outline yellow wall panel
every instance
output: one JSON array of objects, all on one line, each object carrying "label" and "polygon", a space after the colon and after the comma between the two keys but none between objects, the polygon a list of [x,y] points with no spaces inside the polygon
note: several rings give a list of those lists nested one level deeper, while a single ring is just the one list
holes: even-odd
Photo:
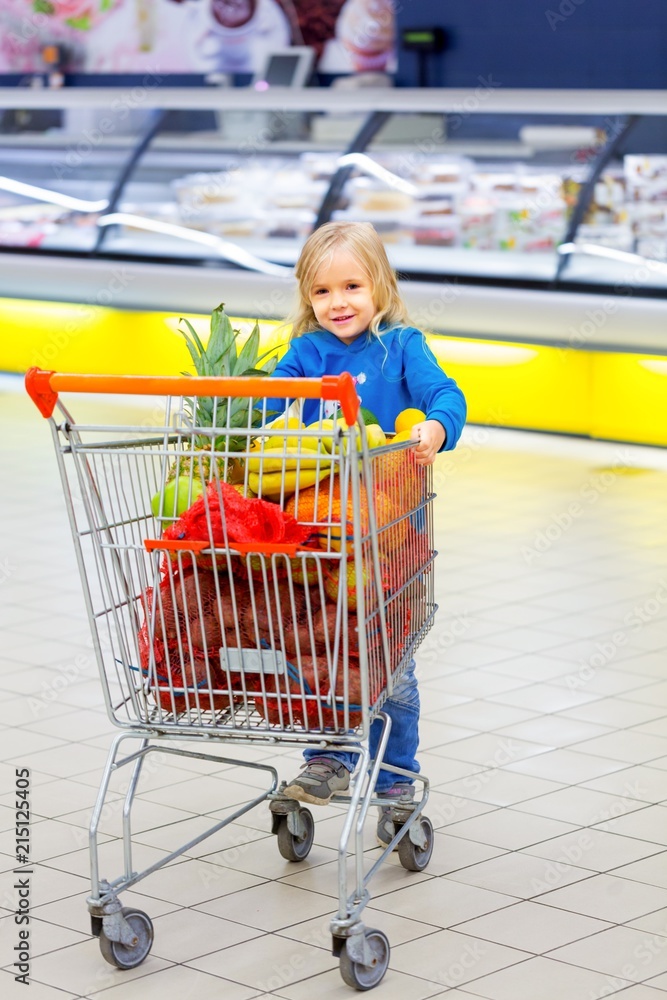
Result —
[{"label": "yellow wall panel", "polygon": [[[626,353],[599,352],[524,344],[433,336],[428,340],[444,370],[459,383],[467,397],[470,422],[576,434],[667,446],[667,359]],[[0,371],[25,372],[31,365],[66,372],[97,374],[175,374],[194,369],[175,314],[119,310],[83,304],[0,299]],[[262,349],[285,349],[288,334],[281,323],[262,321]],[[189,316],[198,334],[205,340],[209,329],[209,316]],[[241,343],[252,325],[247,319],[233,319],[234,326],[242,330]]]},{"label": "yellow wall panel", "polygon": [[592,390],[593,411],[594,417],[591,428],[591,435],[598,437],[606,437],[626,441],[667,446],[667,358],[625,353],[596,353],[594,357],[594,376]]}]

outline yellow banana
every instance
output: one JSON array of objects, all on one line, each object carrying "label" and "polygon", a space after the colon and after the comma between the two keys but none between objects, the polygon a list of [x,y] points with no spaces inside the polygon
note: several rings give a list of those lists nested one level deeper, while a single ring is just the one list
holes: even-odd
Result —
[{"label": "yellow banana", "polygon": [[311,451],[301,451],[296,448],[281,448],[251,449],[250,457],[246,460],[248,469],[252,473],[267,473],[297,470],[307,470],[321,468],[329,468],[331,460],[327,453],[322,454]]},{"label": "yellow banana", "polygon": [[302,489],[313,485],[319,480],[329,475],[330,469],[323,467],[319,470],[313,469],[305,469],[299,473],[294,471],[278,472],[263,472],[259,474],[250,471],[248,478],[248,485],[255,493],[260,494],[264,497],[280,497],[281,493],[288,496],[294,493],[297,488]]}]

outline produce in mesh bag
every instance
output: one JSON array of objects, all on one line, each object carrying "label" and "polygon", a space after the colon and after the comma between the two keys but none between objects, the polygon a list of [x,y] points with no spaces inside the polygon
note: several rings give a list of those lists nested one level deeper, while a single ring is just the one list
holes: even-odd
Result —
[{"label": "produce in mesh bag", "polygon": [[[276,580],[268,573],[268,587],[263,586],[259,583],[254,584],[240,615],[241,626],[248,645],[252,647],[283,649],[287,656],[295,656],[298,648],[304,653],[311,651],[311,630],[305,594],[302,588],[293,587],[291,593],[288,581],[283,579]],[[314,588],[310,594],[310,617],[321,608],[318,591]],[[316,634],[317,630],[313,628],[313,639],[318,649],[323,637]]]},{"label": "produce in mesh bag", "polygon": [[[219,709],[229,706],[229,695],[215,693],[211,698],[206,665],[207,655],[212,689],[228,687],[219,665],[219,649],[225,641],[228,646],[236,646],[238,642],[235,624],[238,609],[249,601],[247,586],[243,579],[234,582],[237,605],[235,611],[231,593],[231,583],[228,576],[189,566],[181,572],[168,570],[154,599],[152,589],[147,590],[144,600],[145,620],[138,637],[142,672],[150,678],[152,687],[164,711],[183,712],[186,708]],[[154,669],[150,669],[150,639],[153,635]],[[174,688],[173,702],[169,684]]]},{"label": "produce in mesh bag", "polygon": [[[335,689],[336,694],[335,711],[327,699],[330,689],[331,681],[325,657],[314,658],[302,655],[300,668],[296,661],[287,664],[287,672],[277,678],[264,674],[264,691],[254,697],[255,708],[270,724],[285,727],[296,725],[306,726],[310,730],[329,729],[342,730],[348,726],[357,726],[361,720],[361,682],[358,662],[348,662],[347,681],[347,700],[350,711],[347,720],[343,711],[345,687],[345,679],[340,668],[337,673]],[[260,690],[261,680],[256,680],[255,687]]]},{"label": "produce in mesh bag", "polygon": [[138,634],[138,643],[142,673],[149,678],[150,690],[165,712],[178,714],[188,710],[220,710],[228,707],[231,699],[225,694],[214,691],[220,685],[210,659],[211,688],[214,692],[211,697],[204,654],[199,655],[194,651],[191,657],[184,650],[182,662],[177,639],[170,639],[167,644],[155,635],[152,644],[154,666],[150,662],[151,643],[149,635],[148,622],[144,623]]}]

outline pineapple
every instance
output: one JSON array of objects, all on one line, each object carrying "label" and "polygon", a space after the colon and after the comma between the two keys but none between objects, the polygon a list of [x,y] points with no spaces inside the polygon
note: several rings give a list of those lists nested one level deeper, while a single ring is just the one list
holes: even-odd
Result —
[{"label": "pineapple", "polygon": [[[167,482],[177,476],[190,476],[191,472],[199,479],[200,459],[202,482],[208,482],[217,476],[232,482],[243,476],[242,462],[233,458],[216,457],[215,452],[242,452],[249,443],[246,435],[229,436],[229,430],[262,426],[262,413],[256,402],[251,412],[251,400],[239,397],[233,398],[192,397],[185,400],[185,408],[196,429],[213,428],[223,432],[219,437],[204,435],[194,437],[195,456],[180,455],[168,472]],[[188,330],[181,329],[198,376],[269,376],[278,361],[271,350],[258,357],[260,333],[257,321],[241,350],[237,352],[237,339],[241,331],[234,330],[224,310],[224,304],[220,304],[211,315],[210,337],[205,347],[190,322],[182,319]]]}]

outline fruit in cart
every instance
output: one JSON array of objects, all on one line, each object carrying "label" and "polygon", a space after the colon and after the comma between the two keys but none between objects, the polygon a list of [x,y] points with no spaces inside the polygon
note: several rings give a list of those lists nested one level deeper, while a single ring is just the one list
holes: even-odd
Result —
[{"label": "fruit in cart", "polygon": [[385,433],[378,423],[369,425],[366,429],[367,441],[369,449],[372,449],[386,445],[387,439]]},{"label": "fruit in cart", "polygon": [[[383,451],[374,457],[373,472],[376,488],[390,496],[398,509],[403,512],[413,509],[423,497],[426,487],[425,469],[417,466],[414,447]],[[410,440],[410,431],[395,436],[389,443],[391,445]]]},{"label": "fruit in cart", "polygon": [[[264,692],[256,694],[254,701],[256,709],[269,724],[284,727],[305,726],[310,730],[334,729],[340,731],[359,724],[361,720],[361,682],[358,664],[353,661],[348,662],[347,672],[340,666],[336,669],[335,690],[335,713],[330,703],[329,696],[332,681],[325,657],[302,656],[300,662],[290,662],[287,673],[278,678],[264,676]],[[347,717],[344,710],[346,702],[348,707]]]},{"label": "fruit in cart", "polygon": [[[347,596],[347,606],[349,611],[356,611],[358,602],[356,570],[354,560],[346,564],[344,580]],[[325,592],[332,602],[337,602],[341,578],[341,566],[337,564],[331,568],[324,581]],[[362,576],[364,593],[368,594],[367,588],[370,577],[370,568],[365,565],[362,568]]]},{"label": "fruit in cart", "polygon": [[393,444],[409,441],[417,440],[417,438],[412,439],[412,429],[406,429],[399,432],[392,437],[391,442]]},{"label": "fruit in cart", "polygon": [[416,408],[406,408],[397,415],[394,428],[397,434],[406,430],[411,430],[413,426],[426,420],[426,414],[422,411]]},{"label": "fruit in cart", "polygon": [[[349,547],[353,541],[353,503],[350,486],[344,510],[341,496],[340,479],[336,477],[322,488],[300,491],[297,497],[290,498],[285,507],[285,513],[293,516],[303,523],[317,523],[317,531],[321,547],[340,552],[342,548],[342,537],[341,524],[344,516],[345,536]],[[398,510],[388,495],[379,489],[373,495],[380,552],[387,552],[403,544],[407,530],[407,522],[399,517]],[[370,524],[367,489],[360,483],[360,525],[362,536],[368,536]],[[386,530],[380,530],[390,523],[391,527]]]},{"label": "fruit in cart", "polygon": [[330,467],[324,467],[320,462],[320,468],[303,469],[298,472],[294,470],[273,472],[248,473],[248,483],[251,489],[260,496],[278,499],[282,496],[291,497],[298,488],[300,492],[326,477],[330,474]]},{"label": "fruit in cart", "polygon": [[306,587],[317,587],[319,582],[318,565],[322,566],[322,560],[317,560],[311,557],[295,556],[289,560],[292,579],[296,584]]},{"label": "fruit in cart", "polygon": [[325,450],[320,447],[320,441],[316,436],[304,434],[305,426],[297,417],[287,417],[283,414],[263,427],[262,434],[255,438],[249,450],[260,453],[268,449],[278,449],[282,452],[285,448],[297,451],[316,451]]},{"label": "fruit in cart", "polygon": [[[304,654],[311,650],[311,629],[304,593],[301,588],[291,588],[286,580],[274,580],[269,573],[266,586],[259,581],[252,586],[245,605],[240,611],[240,621],[244,636],[253,648],[274,648],[283,652],[288,656],[295,656],[298,648]],[[311,615],[313,608],[316,591],[311,596]],[[320,608],[318,599],[316,607]]]},{"label": "fruit in cart", "polygon": [[151,499],[151,510],[155,518],[171,518],[175,519],[181,516],[203,492],[202,484],[198,479],[187,476],[179,476],[166,483],[163,490],[157,492]]},{"label": "fruit in cart", "polygon": [[294,447],[252,449],[246,462],[249,472],[257,474],[264,473],[296,471],[323,468],[329,470],[333,461],[327,453],[322,453],[308,449],[300,450]]},{"label": "fruit in cart", "polygon": [[[232,480],[242,474],[242,463],[232,455],[226,459],[218,452],[234,453],[246,450],[249,440],[247,434],[233,434],[234,429],[247,431],[262,425],[261,404],[241,397],[190,397],[185,399],[185,409],[194,426],[194,455],[179,454],[167,477],[168,481],[179,475],[189,475],[192,469],[198,474],[201,461],[201,473],[204,483],[218,477]],[[181,329],[197,375],[202,376],[269,376],[277,363],[272,350],[259,355],[260,332],[257,321],[240,351],[238,347],[239,330],[234,330],[224,310],[224,304],[220,304],[211,314],[209,339],[205,347],[189,320],[183,319],[186,329]]]},{"label": "fruit in cart", "polygon": [[318,446],[330,454],[333,449],[333,440],[336,430],[336,421],[327,417],[327,419],[317,420],[307,426],[306,430],[312,431],[312,437],[318,441]]}]

